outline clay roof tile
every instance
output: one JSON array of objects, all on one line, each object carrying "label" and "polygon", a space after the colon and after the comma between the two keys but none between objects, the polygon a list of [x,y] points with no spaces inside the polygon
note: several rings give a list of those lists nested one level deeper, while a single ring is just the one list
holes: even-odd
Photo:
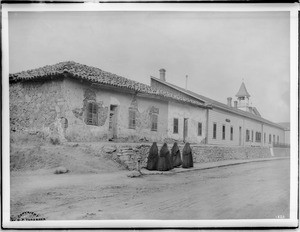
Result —
[{"label": "clay roof tile", "polygon": [[77,63],[73,61],[66,61],[51,65],[47,65],[43,67],[26,71],[21,72],[9,75],[10,81],[13,82],[21,80],[26,81],[26,80],[43,78],[59,74],[68,73],[74,77],[92,82],[130,89],[134,91],[151,95],[154,95],[165,98],[195,105],[203,107],[207,107],[208,106],[198,101],[195,101],[185,97],[179,95],[175,95],[165,91],[160,90],[142,83],[131,80],[121,76],[104,71],[98,68],[93,67]]}]

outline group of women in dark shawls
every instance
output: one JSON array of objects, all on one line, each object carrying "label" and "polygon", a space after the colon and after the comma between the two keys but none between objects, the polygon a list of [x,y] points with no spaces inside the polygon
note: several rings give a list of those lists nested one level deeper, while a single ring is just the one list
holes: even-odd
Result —
[{"label": "group of women in dark shawls", "polygon": [[176,142],[174,144],[171,150],[171,154],[166,143],[165,142],[159,152],[158,149],[157,144],[158,143],[154,142],[151,147],[149,152],[147,164],[147,169],[150,170],[167,171],[180,166],[182,165],[182,168],[188,168],[193,167],[193,160],[192,151],[189,143],[186,143],[183,149],[182,159],[181,154],[178,146]]}]

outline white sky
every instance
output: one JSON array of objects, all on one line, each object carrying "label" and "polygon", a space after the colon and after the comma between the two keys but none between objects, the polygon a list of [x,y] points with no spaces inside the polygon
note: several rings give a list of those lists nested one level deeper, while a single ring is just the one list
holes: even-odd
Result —
[{"label": "white sky", "polygon": [[189,75],[188,89],[195,92],[226,104],[226,98],[230,96],[234,99],[243,79],[251,96],[252,105],[257,107],[263,117],[275,122],[289,121],[290,113],[290,61],[289,12],[34,12],[9,12],[9,51],[10,73],[22,71],[69,60],[96,67],[143,83],[150,84],[150,75],[159,77],[159,68],[166,68],[166,80],[181,87],[185,87],[185,75]]}]

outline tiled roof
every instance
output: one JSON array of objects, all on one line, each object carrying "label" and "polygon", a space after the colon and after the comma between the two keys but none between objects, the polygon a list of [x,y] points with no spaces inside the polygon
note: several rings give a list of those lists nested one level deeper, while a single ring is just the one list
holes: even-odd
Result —
[{"label": "tiled roof", "polygon": [[250,95],[247,90],[243,81],[238,92],[236,95],[236,97],[250,97]]},{"label": "tiled roof", "polygon": [[206,108],[207,106],[196,101],[173,94],[169,93],[142,83],[137,82],[121,76],[104,71],[98,68],[93,67],[77,63],[73,61],[65,61],[67,62],[62,62],[52,65],[48,65],[40,68],[24,71],[17,73],[9,75],[10,82],[24,81],[31,80],[40,79],[44,80],[48,79],[52,76],[57,76],[62,77],[64,73],[66,74],[70,74],[71,77],[84,80],[95,83],[129,89],[137,92],[169,99],[177,101],[191,104]]},{"label": "tiled roof", "polygon": [[284,129],[282,126],[265,119],[259,116],[257,116],[251,113],[232,107],[209,98],[202,95],[197,94],[193,92],[182,88],[164,81],[162,81],[159,79],[154,77],[150,77],[154,80],[162,84],[170,87],[179,91],[196,99],[206,102],[206,104],[210,104],[214,108],[218,108],[232,113],[262,122],[279,128]]}]

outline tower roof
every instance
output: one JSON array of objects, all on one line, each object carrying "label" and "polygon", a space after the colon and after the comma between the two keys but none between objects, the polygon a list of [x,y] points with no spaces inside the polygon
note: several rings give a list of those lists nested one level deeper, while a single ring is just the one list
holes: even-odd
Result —
[{"label": "tower roof", "polygon": [[238,92],[235,96],[238,97],[250,97],[250,95],[247,90],[243,81]]}]

